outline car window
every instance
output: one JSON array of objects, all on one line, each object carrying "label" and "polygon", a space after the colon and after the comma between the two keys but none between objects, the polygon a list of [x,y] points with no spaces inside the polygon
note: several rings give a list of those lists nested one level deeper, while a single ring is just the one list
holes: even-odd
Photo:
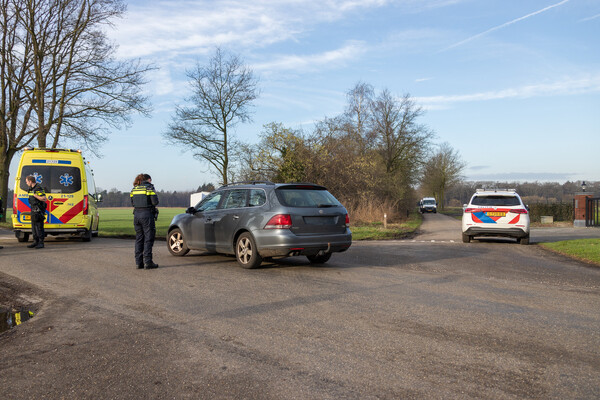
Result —
[{"label": "car window", "polygon": [[250,191],[249,204],[250,207],[263,205],[266,201],[266,196],[264,190],[260,189],[251,189]]},{"label": "car window", "polygon": [[201,212],[204,211],[208,211],[216,209],[221,199],[223,193],[221,192],[215,192],[217,193],[212,193],[210,194],[201,201],[196,208],[196,210]]},{"label": "car window", "polygon": [[424,199],[423,204],[428,205],[434,205],[436,204],[435,200],[425,200]]},{"label": "car window", "polygon": [[310,188],[300,188],[294,186],[290,187],[283,187],[276,190],[277,196],[283,206],[298,207],[324,207],[341,206],[338,200],[330,193],[327,190],[309,187]]},{"label": "car window", "polygon": [[246,203],[246,197],[248,190],[246,189],[235,189],[227,192],[224,199],[222,209],[240,208],[245,207]]},{"label": "car window", "polygon": [[41,165],[27,165],[22,167],[20,186],[21,190],[28,192],[29,188],[26,183],[26,177],[30,175],[35,177],[37,182],[43,187],[46,193],[56,193],[54,194],[64,193],[68,194],[77,192],[81,190],[81,173],[79,168],[75,167]]},{"label": "car window", "polygon": [[471,204],[479,206],[517,206],[522,205],[518,197],[514,196],[508,196],[491,195],[487,196],[475,196],[472,200]]}]

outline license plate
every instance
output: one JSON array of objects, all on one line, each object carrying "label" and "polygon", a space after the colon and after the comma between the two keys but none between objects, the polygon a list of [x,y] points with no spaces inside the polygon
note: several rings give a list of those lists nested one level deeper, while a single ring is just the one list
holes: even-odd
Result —
[{"label": "license plate", "polygon": [[487,212],[486,215],[492,217],[504,217],[506,216],[506,212]]},{"label": "license plate", "polygon": [[23,220],[25,221],[29,221],[30,219],[30,215],[23,215]]}]

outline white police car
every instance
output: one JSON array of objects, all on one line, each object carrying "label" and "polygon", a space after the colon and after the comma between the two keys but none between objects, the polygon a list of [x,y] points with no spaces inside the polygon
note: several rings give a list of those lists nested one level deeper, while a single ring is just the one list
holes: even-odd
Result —
[{"label": "white police car", "polygon": [[528,209],[514,189],[478,189],[468,204],[464,206],[462,221],[462,238],[464,243],[469,243],[473,237],[481,236],[504,237],[511,237],[516,239],[518,243],[525,245],[529,244],[530,232],[530,221]]}]

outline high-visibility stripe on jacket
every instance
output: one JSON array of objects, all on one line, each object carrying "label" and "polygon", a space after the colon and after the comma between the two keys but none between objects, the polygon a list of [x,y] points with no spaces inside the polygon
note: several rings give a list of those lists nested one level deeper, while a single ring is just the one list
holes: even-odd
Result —
[{"label": "high-visibility stripe on jacket", "polygon": [[131,202],[132,206],[136,208],[149,208],[154,207],[159,204],[158,198],[155,192],[154,186],[148,182],[142,182],[142,184],[135,186],[132,190],[130,194]]}]

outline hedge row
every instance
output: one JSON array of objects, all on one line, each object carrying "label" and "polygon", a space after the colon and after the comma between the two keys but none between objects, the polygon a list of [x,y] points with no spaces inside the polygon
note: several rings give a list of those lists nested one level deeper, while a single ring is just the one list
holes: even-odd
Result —
[{"label": "hedge row", "polygon": [[572,202],[564,202],[560,203],[551,203],[553,204],[540,203],[530,204],[530,218],[531,222],[541,222],[541,216],[553,216],[554,221],[572,221],[574,213],[573,204]]}]

